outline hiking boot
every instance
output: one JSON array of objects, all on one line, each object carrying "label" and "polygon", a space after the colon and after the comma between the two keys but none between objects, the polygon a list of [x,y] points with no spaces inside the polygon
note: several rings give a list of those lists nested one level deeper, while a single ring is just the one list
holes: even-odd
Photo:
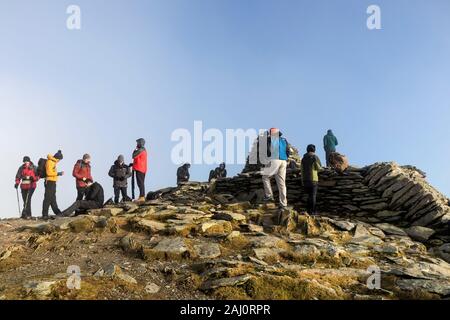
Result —
[{"label": "hiking boot", "polygon": [[42,216],[42,220],[47,221],[49,220],[49,217],[47,216]]},{"label": "hiking boot", "polygon": [[144,203],[146,201],[145,197],[139,197],[136,201],[136,203]]},{"label": "hiking boot", "polygon": [[266,202],[274,201],[274,200],[273,196],[264,196],[263,201]]}]

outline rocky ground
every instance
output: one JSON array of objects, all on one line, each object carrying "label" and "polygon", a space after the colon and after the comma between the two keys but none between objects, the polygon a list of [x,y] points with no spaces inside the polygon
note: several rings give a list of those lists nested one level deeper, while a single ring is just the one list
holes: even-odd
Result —
[{"label": "rocky ground", "polygon": [[[207,184],[193,183],[177,188],[170,188],[154,194],[149,201],[141,205],[130,203],[91,211],[89,215],[47,221],[0,220],[0,299],[412,299],[441,299],[450,297],[450,246],[444,243],[438,251],[426,245],[429,229],[417,227],[404,229],[387,223],[369,223],[325,213],[315,216],[307,216],[301,209],[284,211],[280,218],[274,204],[262,204],[238,201],[232,195],[209,193]],[[78,266],[81,273],[81,289],[67,288],[69,266]],[[379,289],[369,289],[367,282],[374,279],[372,272],[381,269],[381,284]],[[279,218],[282,226],[275,224]]]}]

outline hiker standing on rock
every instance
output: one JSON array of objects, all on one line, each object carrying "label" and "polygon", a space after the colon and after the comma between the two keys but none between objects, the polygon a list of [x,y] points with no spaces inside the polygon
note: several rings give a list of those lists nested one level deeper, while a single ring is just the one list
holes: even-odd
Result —
[{"label": "hiker standing on rock", "polygon": [[15,180],[15,184],[14,186],[17,190],[20,185],[23,202],[23,208],[21,216],[22,219],[29,219],[32,217],[31,206],[31,202],[33,194],[36,188],[36,183],[39,178],[37,175],[36,168],[27,155],[23,159],[23,164],[19,168],[16,175]]},{"label": "hiker standing on rock", "polygon": [[226,165],[225,163],[221,163],[218,167],[213,170],[210,171],[210,173],[208,181],[209,183],[213,179],[225,178],[227,175]]},{"label": "hiker standing on rock", "polygon": [[88,179],[86,182],[85,199],[83,200],[78,200],[73,203],[70,207],[63,211],[61,215],[65,217],[72,216],[78,212],[76,211],[85,211],[91,209],[98,209],[103,207],[104,201],[104,191],[102,186],[98,183]]},{"label": "hiker standing on rock", "polygon": [[91,175],[91,168],[90,164],[91,158],[89,154],[84,154],[81,160],[79,160],[75,163],[72,174],[76,180],[77,196],[76,200],[82,200],[85,194],[87,186],[87,181],[90,180],[92,181],[93,179]]},{"label": "hiker standing on rock", "polygon": [[132,156],[133,160],[132,169],[133,167],[133,176],[135,175],[137,183],[139,190],[139,197],[138,202],[145,202],[145,178],[147,170],[147,152],[145,148],[145,139],[141,138],[136,140],[137,144]]},{"label": "hiker standing on rock", "polygon": [[329,130],[328,130],[326,135],[324,136],[323,141],[324,148],[326,156],[326,166],[330,168],[330,157],[331,153],[336,152],[336,146],[338,145],[338,141],[331,129]]},{"label": "hiker standing on rock", "polygon": [[130,201],[130,199],[127,195],[127,190],[128,184],[127,179],[132,176],[132,172],[130,167],[124,163],[124,155],[119,155],[119,156],[110,169],[108,175],[113,178],[114,200],[115,204],[119,203],[120,192],[122,195],[122,201]]},{"label": "hiker standing on rock", "polygon": [[[286,174],[287,162],[290,152],[288,143],[286,139],[282,137],[282,133],[276,128],[271,128],[265,135],[262,140],[266,140],[267,149],[267,158],[268,162],[261,172],[265,195],[264,197],[264,201],[273,201],[273,194],[271,186],[271,177],[275,176],[275,178],[279,193],[279,197],[280,209],[286,209],[287,205],[287,193],[285,179],[286,181]],[[264,149],[262,145],[259,145],[258,152],[260,157]],[[264,142],[260,140],[258,143]]]},{"label": "hiker standing on rock", "polygon": [[62,214],[58,206],[56,198],[56,184],[58,177],[63,175],[65,172],[58,172],[56,167],[57,163],[63,159],[63,155],[60,149],[55,155],[48,154],[45,166],[45,191],[43,203],[43,210],[42,215],[44,220],[48,220],[48,215],[49,207],[51,206],[53,213],[57,215]]},{"label": "hiker standing on rock", "polygon": [[318,176],[318,172],[322,170],[322,166],[320,160],[316,154],[315,155],[316,147],[311,144],[307,146],[307,153],[303,156],[302,161],[301,170],[302,176],[302,180],[305,191],[308,195],[307,210],[308,214],[312,215],[316,215],[316,199],[318,188],[319,177]]},{"label": "hiker standing on rock", "polygon": [[177,169],[177,185],[188,182],[190,178],[190,175],[189,170],[191,166],[188,162]]}]

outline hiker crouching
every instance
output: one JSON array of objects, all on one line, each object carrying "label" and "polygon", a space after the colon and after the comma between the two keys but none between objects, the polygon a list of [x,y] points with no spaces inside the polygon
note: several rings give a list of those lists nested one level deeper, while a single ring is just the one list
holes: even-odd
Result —
[{"label": "hiker crouching", "polygon": [[21,219],[29,219],[32,217],[31,206],[31,202],[33,194],[36,188],[36,183],[39,178],[36,172],[36,168],[27,155],[23,159],[23,165],[20,166],[17,172],[15,179],[15,184],[14,186],[17,190],[20,184],[21,193],[23,201],[23,209],[21,215]]},{"label": "hiker crouching", "polygon": [[100,184],[91,180],[87,180],[86,183],[87,183],[85,196],[85,200],[78,200],[74,202],[71,206],[62,212],[61,216],[68,217],[84,213],[90,209],[98,209],[103,207],[104,201],[104,190]]},{"label": "hiker crouching", "polygon": [[227,176],[226,164],[225,163],[221,163],[218,167],[213,170],[210,171],[208,182],[210,182],[214,179],[226,178]]},{"label": "hiker crouching", "polygon": [[119,203],[120,192],[122,195],[122,201],[131,201],[127,194],[127,190],[128,184],[127,179],[131,177],[132,173],[131,168],[124,163],[124,156],[120,154],[118,158],[111,167],[109,171],[108,175],[113,178],[114,199],[114,203],[117,204]]},{"label": "hiker crouching", "polygon": [[177,185],[179,185],[188,182],[190,178],[190,175],[189,170],[191,165],[188,163],[185,164],[177,169]]}]

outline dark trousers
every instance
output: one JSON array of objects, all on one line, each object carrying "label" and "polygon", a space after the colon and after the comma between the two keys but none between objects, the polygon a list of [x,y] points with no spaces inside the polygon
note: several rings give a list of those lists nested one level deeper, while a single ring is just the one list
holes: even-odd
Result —
[{"label": "dark trousers", "polygon": [[54,214],[60,214],[61,212],[59,208],[58,207],[56,199],[56,182],[54,181],[46,181],[45,186],[45,191],[43,203],[43,207],[42,216],[44,217],[48,217],[49,207],[51,206],[52,210]]},{"label": "dark trousers", "polygon": [[83,200],[87,188],[85,187],[77,187],[77,196],[76,200],[78,201],[79,200]]},{"label": "dark trousers", "polygon": [[326,156],[326,166],[329,167],[330,167],[330,156],[333,151],[327,150],[325,150]]},{"label": "dark trousers", "polygon": [[22,216],[23,218],[32,216],[31,207],[31,202],[33,194],[35,190],[36,189],[28,189],[26,190],[22,189],[21,191],[23,202],[23,207]]},{"label": "dark trousers", "polygon": [[101,208],[102,205],[95,201],[85,200],[76,200],[70,207],[63,211],[62,215],[65,216],[69,216],[73,213],[77,211],[84,211],[90,209],[96,209]]},{"label": "dark trousers", "polygon": [[135,171],[137,184],[139,189],[140,197],[145,197],[145,173],[139,172],[140,171]]},{"label": "dark trousers", "polygon": [[129,199],[127,195],[127,187],[114,187],[114,201],[116,204],[119,203],[120,192],[122,195],[122,201],[126,201]]},{"label": "dark trousers", "polygon": [[308,214],[316,214],[316,199],[318,188],[318,183],[316,182],[308,181],[304,181],[304,189],[307,194],[308,194],[307,209]]}]

